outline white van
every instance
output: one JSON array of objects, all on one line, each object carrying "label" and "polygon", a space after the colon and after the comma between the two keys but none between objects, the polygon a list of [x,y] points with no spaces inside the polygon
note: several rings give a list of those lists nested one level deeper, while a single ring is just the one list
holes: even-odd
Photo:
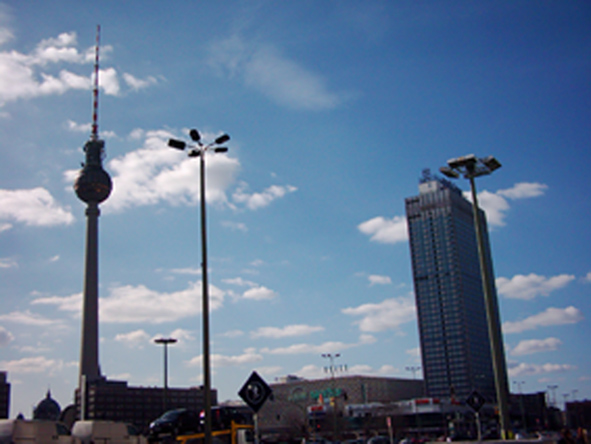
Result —
[{"label": "white van", "polygon": [[133,425],[120,422],[105,420],[85,420],[83,421],[76,421],[73,426],[71,432],[74,444],[147,444],[147,439],[139,434]]},{"label": "white van", "polygon": [[8,419],[2,419],[0,422],[0,444],[19,444],[23,443],[32,444],[73,444],[68,428],[62,423],[56,421],[42,420]]}]

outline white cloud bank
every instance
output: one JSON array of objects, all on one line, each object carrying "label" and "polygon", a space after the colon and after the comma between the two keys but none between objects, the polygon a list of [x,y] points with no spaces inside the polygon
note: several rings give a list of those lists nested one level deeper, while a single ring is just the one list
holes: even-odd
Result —
[{"label": "white cloud bank", "polygon": [[[91,89],[93,84],[90,66],[84,69],[88,72],[83,75],[64,69],[64,65],[91,65],[94,61],[94,46],[81,51],[77,47],[77,36],[75,32],[64,32],[57,37],[43,40],[28,54],[13,51],[0,51],[0,106],[12,101],[50,95],[60,95],[70,90]],[[99,86],[107,95],[119,95],[121,91],[118,72],[113,68],[100,69],[99,76]],[[126,84],[133,90],[141,89],[157,83],[155,77],[148,77],[144,81],[124,72],[123,77]],[[112,47],[104,45],[101,49],[101,54],[107,54],[112,51]],[[9,40],[6,36],[6,32],[0,31],[0,38],[5,42]]]},{"label": "white cloud bank", "polygon": [[301,324],[294,325],[289,325],[281,328],[275,327],[261,327],[251,333],[251,337],[256,338],[272,338],[276,339],[290,337],[303,336],[319,332],[324,331],[324,327],[320,326],[312,326]]},{"label": "white cloud bank", "polygon": [[341,312],[347,315],[360,317],[363,318],[355,323],[359,325],[360,330],[364,332],[379,332],[387,330],[396,329],[402,324],[413,321],[416,316],[416,309],[415,304],[412,298],[409,297],[405,298],[397,298],[387,299],[380,303],[363,304],[361,306],[343,309]]},{"label": "white cloud bank", "polygon": [[564,287],[576,278],[574,275],[563,274],[547,278],[547,277],[532,273],[528,275],[516,275],[511,279],[500,277],[496,279],[496,284],[498,293],[508,298],[514,299],[531,300],[538,296],[547,296],[554,291]]},{"label": "white cloud bank", "polygon": [[557,338],[552,337],[544,339],[538,339],[524,340],[519,342],[518,345],[513,348],[510,353],[511,355],[516,356],[526,355],[557,350],[562,345],[562,341]]},{"label": "white cloud bank", "polygon": [[583,315],[580,310],[573,306],[570,306],[563,309],[560,308],[550,307],[544,311],[519,321],[508,321],[503,323],[502,329],[505,334],[518,333],[525,331],[532,330],[542,327],[577,323],[583,320]]},{"label": "white cloud bank", "polygon": [[11,226],[12,223],[20,223],[30,226],[42,226],[69,225],[74,221],[74,217],[69,208],[60,206],[46,189],[39,187],[38,188],[17,190],[8,190],[0,189],[0,222],[4,221]]},{"label": "white cloud bank", "polygon": [[539,364],[521,363],[517,365],[509,368],[508,373],[509,377],[514,377],[528,375],[536,375],[550,373],[562,373],[567,372],[572,370],[576,370],[577,367],[569,364],[557,364],[553,363]]},{"label": "white cloud bank", "polygon": [[370,240],[374,242],[392,244],[406,241],[408,238],[407,226],[406,219],[402,216],[396,216],[391,219],[389,219],[379,216],[364,222],[358,225],[358,228],[361,233],[371,236]]}]

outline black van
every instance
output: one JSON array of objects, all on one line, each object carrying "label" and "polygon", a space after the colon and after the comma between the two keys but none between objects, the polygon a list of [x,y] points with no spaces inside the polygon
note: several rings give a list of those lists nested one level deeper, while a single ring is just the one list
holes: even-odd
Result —
[{"label": "black van", "polygon": [[168,411],[154,421],[149,425],[148,438],[150,442],[158,441],[164,436],[170,436],[174,438],[179,435],[194,433],[198,433],[202,431],[200,426],[199,415],[194,411],[183,408]]}]

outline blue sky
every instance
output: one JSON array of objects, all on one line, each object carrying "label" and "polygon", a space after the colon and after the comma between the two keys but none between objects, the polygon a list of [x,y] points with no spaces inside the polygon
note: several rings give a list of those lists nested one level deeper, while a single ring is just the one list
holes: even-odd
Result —
[{"label": "blue sky", "polygon": [[162,385],[162,349],[152,343],[155,336],[174,336],[180,343],[170,348],[170,385],[184,387],[201,384],[201,342],[198,162],[165,146],[168,137],[185,138],[194,126],[208,141],[225,132],[231,135],[228,153],[207,157],[209,256],[213,377],[220,401],[238,398],[237,391],[255,368],[269,382],[288,373],[310,378],[325,377],[323,353],[339,353],[350,374],[413,377],[406,368],[420,363],[403,198],[417,194],[422,169],[437,170],[447,159],[471,153],[496,156],[504,167],[478,181],[481,203],[488,215],[511,384],[524,381],[523,391],[542,391],[557,384],[556,400],[591,397],[591,378],[588,348],[591,282],[588,217],[591,213],[588,177],[591,105],[591,6],[586,2],[258,1],[190,2],[186,1],[22,2],[0,3],[0,370],[7,370],[13,387],[11,415],[29,414],[48,388],[63,407],[71,402],[77,378],[85,225],[84,206],[71,189],[90,131],[93,52],[96,24],[102,25],[99,131],[106,144],[105,166],[115,187],[100,216],[100,359],[103,375],[143,386]]}]

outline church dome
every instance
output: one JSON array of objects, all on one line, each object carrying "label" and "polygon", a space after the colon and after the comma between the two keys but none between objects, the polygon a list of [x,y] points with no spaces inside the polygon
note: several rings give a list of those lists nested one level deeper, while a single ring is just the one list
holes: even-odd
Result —
[{"label": "church dome", "polygon": [[39,402],[37,406],[34,409],[33,415],[33,419],[48,420],[58,420],[61,412],[61,408],[59,404],[53,399],[51,397],[50,391],[48,390],[46,398]]}]

